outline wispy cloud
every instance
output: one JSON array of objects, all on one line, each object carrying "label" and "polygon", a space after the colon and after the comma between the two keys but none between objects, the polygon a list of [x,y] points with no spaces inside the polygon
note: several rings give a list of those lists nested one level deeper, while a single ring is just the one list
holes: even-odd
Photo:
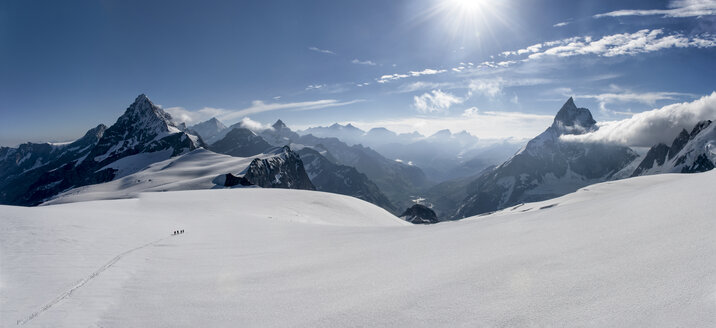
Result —
[{"label": "wispy cloud", "polygon": [[502,94],[504,83],[501,79],[496,79],[492,80],[474,80],[470,82],[469,89],[469,96],[472,96],[474,93],[481,94],[490,98],[494,98],[497,96]]},{"label": "wispy cloud", "polygon": [[280,110],[287,110],[302,111],[343,106],[365,101],[361,99],[346,101],[341,101],[333,99],[323,99],[321,100],[285,103],[269,103],[259,100],[254,100],[249,107],[241,109],[230,109],[206,107],[193,111],[188,110],[182,107],[173,107],[164,109],[178,122],[184,122],[188,125],[192,125],[211,118],[216,117],[222,121],[230,122],[247,116],[264,112]]},{"label": "wispy cloud", "polygon": [[318,48],[314,46],[308,48],[309,50],[321,53],[335,55],[337,54],[334,51],[323,49]]},{"label": "wispy cloud", "polygon": [[541,78],[507,78],[497,77],[499,78],[475,79],[471,80],[468,86],[468,97],[472,97],[474,95],[482,95],[490,98],[494,98],[503,94],[503,90],[508,87],[540,85],[552,83],[553,81],[549,79]]},{"label": "wispy cloud", "polygon": [[463,88],[465,84],[454,82],[437,82],[419,81],[410,83],[406,83],[399,86],[395,92],[396,93],[409,93],[417,91],[427,90],[434,89],[444,89]]},{"label": "wispy cloud", "polygon": [[676,0],[670,2],[668,9],[636,9],[620,10],[594,15],[595,18],[608,17],[637,16],[642,16],[661,15],[664,17],[694,17],[712,15],[716,14],[716,0]]},{"label": "wispy cloud", "polygon": [[417,77],[427,75],[431,75],[440,74],[448,71],[444,69],[428,69],[430,68],[419,71],[409,71],[408,73],[400,74],[399,73],[387,75],[382,76],[376,80],[379,83],[386,83],[395,80],[411,77]]},{"label": "wispy cloud", "polygon": [[575,96],[578,98],[588,98],[607,103],[615,103],[619,102],[621,103],[636,102],[650,105],[654,105],[657,101],[668,100],[675,100],[687,96],[689,97],[694,95],[691,94],[675,92],[647,92],[643,93],[625,92],[620,93],[608,93],[580,95]]},{"label": "wispy cloud", "polygon": [[698,121],[716,118],[716,92],[691,102],[678,103],[635,114],[629,118],[622,120],[602,123],[597,131],[581,135],[562,136],[563,140],[581,142],[596,142],[613,143],[631,146],[648,147],[660,142],[669,144],[683,128],[689,132]]},{"label": "wispy cloud", "polygon": [[366,60],[362,61],[357,59],[353,59],[350,63],[362,65],[375,66],[376,64],[376,63],[370,60]]},{"label": "wispy cloud", "polygon": [[420,113],[446,113],[452,105],[461,103],[465,100],[438,89],[423,94],[419,96],[414,96],[414,106]]},{"label": "wispy cloud", "polygon": [[311,90],[320,89],[326,86],[325,84],[311,84],[306,87],[305,90]]},{"label": "wispy cloud", "polygon": [[555,24],[554,23],[553,27],[561,27],[566,26],[570,24],[570,22],[560,22]]},{"label": "wispy cloud", "polygon": [[652,52],[670,48],[707,48],[716,46],[716,36],[709,34],[689,36],[678,33],[666,35],[662,29],[644,29],[637,32],[608,35],[596,40],[589,36],[575,37],[559,40],[535,44],[519,50],[501,52],[502,56],[513,56],[528,55],[527,59],[536,59],[549,56],[566,57],[581,55],[593,55],[605,57],[610,57],[626,55],[633,55]]}]

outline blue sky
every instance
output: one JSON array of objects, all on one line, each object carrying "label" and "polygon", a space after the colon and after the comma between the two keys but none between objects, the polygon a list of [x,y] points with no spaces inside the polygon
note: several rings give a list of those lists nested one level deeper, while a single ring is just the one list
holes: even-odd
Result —
[{"label": "blue sky", "polygon": [[401,132],[416,130],[425,134],[447,127],[455,132],[465,129],[481,138],[530,137],[544,129],[566,98],[574,95],[577,105],[590,108],[598,121],[622,120],[632,114],[678,102],[691,101],[716,90],[716,2],[711,0],[660,1],[499,1],[477,0],[337,1],[29,1],[8,1],[0,3],[0,145],[14,145],[27,141],[62,141],[76,138],[98,123],[112,124],[138,94],[144,93],[179,119],[193,124],[215,115],[229,125],[246,117],[267,124],[280,118],[295,128],[349,121],[364,129],[382,125]]}]

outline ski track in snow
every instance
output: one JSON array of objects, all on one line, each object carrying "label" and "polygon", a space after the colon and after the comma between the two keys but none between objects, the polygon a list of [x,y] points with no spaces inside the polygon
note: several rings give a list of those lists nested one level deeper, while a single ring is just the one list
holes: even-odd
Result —
[{"label": "ski track in snow", "polygon": [[137,247],[133,248],[121,253],[99,268],[88,276],[78,281],[74,286],[51,301],[35,312],[34,312],[23,319],[17,320],[17,325],[23,325],[30,321],[49,309],[56,304],[72,295],[77,290],[115,264],[125,256],[133,252],[155,244],[175,235],[171,235],[168,237],[164,237]]}]

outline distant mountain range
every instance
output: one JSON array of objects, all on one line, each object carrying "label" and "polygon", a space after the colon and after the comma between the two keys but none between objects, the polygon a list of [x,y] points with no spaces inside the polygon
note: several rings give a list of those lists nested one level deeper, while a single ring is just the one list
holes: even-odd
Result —
[{"label": "distant mountain range", "polygon": [[382,127],[372,128],[366,132],[350,124],[342,125],[337,123],[326,127],[314,127],[301,131],[296,131],[301,135],[311,135],[322,138],[336,138],[350,145],[362,145],[373,149],[384,157],[421,168],[426,174],[429,180],[435,183],[453,179],[471,176],[489,166],[499,164],[515,153],[523,143],[519,141],[482,142],[476,137],[465,131],[454,133],[447,129],[441,130],[429,136],[424,136],[416,132],[399,134]]},{"label": "distant mountain range", "polygon": [[417,134],[397,134],[385,128],[375,128],[365,132],[350,124],[313,128],[297,133],[278,120],[271,127],[257,130],[239,123],[228,127],[215,118],[189,127],[173,122],[171,116],[155,105],[144,95],[139,95],[111,127],[100,125],[91,129],[80,139],[65,144],[32,143],[0,148],[0,204],[33,205],[84,200],[135,197],[139,192],[217,188],[260,187],[316,190],[352,196],[375,204],[413,223],[430,223],[458,219],[535,201],[557,197],[594,183],[634,176],[663,173],[688,173],[712,170],[716,159],[716,123],[701,121],[689,131],[681,131],[670,145],[656,144],[642,156],[626,146],[593,142],[574,142],[562,137],[593,132],[599,129],[589,110],[577,107],[571,97],[558,111],[551,126],[517,150],[516,143],[507,142],[480,146],[480,140],[466,132],[452,133],[446,129],[427,137]]}]

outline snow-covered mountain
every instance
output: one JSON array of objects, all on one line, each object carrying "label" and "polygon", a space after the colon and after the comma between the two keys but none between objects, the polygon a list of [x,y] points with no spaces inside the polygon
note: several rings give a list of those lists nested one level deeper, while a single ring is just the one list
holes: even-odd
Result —
[{"label": "snow-covered mountain", "polygon": [[316,127],[312,127],[302,131],[297,131],[302,135],[312,134],[317,137],[324,138],[337,138],[350,145],[359,144],[363,138],[366,132],[350,124],[343,125],[335,123],[327,127],[320,126]]},{"label": "snow-covered mountain", "polygon": [[462,218],[515,205],[522,202],[537,201],[557,197],[574,191],[587,185],[608,180],[638,156],[628,147],[598,143],[586,143],[568,142],[561,140],[560,136],[568,134],[583,134],[597,129],[596,122],[587,108],[576,108],[572,98],[569,98],[556,115],[552,125],[544,132],[528,142],[517,154],[492,170],[483,174],[467,187],[468,196],[456,212],[453,218]]},{"label": "snow-covered mountain", "polygon": [[[95,200],[112,199],[137,198],[141,193],[209,189],[219,189],[239,185],[227,183],[229,176],[239,179],[245,178],[249,186],[253,185],[266,188],[286,188],[315,190],[308,178],[296,153],[287,148],[277,148],[272,151],[249,157],[237,157],[220,154],[201,148],[188,153],[151,164],[139,171],[108,182],[90,185],[72,189],[55,196],[42,205],[46,205]],[[120,171],[122,162],[116,164]]]},{"label": "snow-covered mountain", "polygon": [[683,129],[670,146],[661,143],[650,148],[644,158],[633,172],[632,176],[646,175],[661,173],[690,173],[707,171],[714,168],[716,160],[716,126],[710,119],[696,124],[690,133]]},{"label": "snow-covered mountain", "polygon": [[[58,147],[53,153],[57,155],[49,162],[40,161],[33,169],[3,179],[1,204],[35,205],[63,191],[86,185],[106,182],[136,172],[149,164],[188,152],[204,145],[199,137],[184,132],[173,123],[171,116],[150,101],[143,93],[132,103],[113,125],[108,128],[101,125],[89,131],[84,137],[73,143]],[[25,150],[5,150],[4,162],[23,152],[27,154]],[[25,162],[19,159],[20,166]],[[31,145],[32,150],[38,148]],[[33,160],[31,154],[28,159]]]},{"label": "snow-covered mountain", "polygon": [[262,138],[252,131],[242,127],[232,127],[228,133],[221,139],[211,144],[210,149],[218,153],[241,157],[247,157],[262,153],[273,146],[268,143]]},{"label": "snow-covered mountain", "polygon": [[[254,188],[147,193],[136,199],[110,200],[35,207],[0,206],[0,278],[0,327],[36,327],[247,327],[444,326],[467,327],[560,326],[637,327],[716,327],[716,252],[713,192],[716,170],[702,173],[652,175],[593,185],[556,199],[511,207],[496,213],[455,222],[419,226],[406,223],[381,208],[352,197],[314,191]],[[185,234],[170,234],[180,228]]]},{"label": "snow-covered mountain", "polygon": [[205,143],[210,145],[219,140],[222,134],[227,128],[224,124],[214,117],[208,120],[189,127],[189,130],[192,131],[201,136]]},{"label": "snow-covered mountain", "polygon": [[421,168],[432,182],[439,183],[447,180],[471,176],[489,166],[499,164],[514,154],[524,143],[517,141],[509,142],[505,139],[501,142],[489,141],[481,141],[476,137],[465,131],[454,133],[447,129],[441,130],[427,137],[416,132],[399,134],[383,127],[377,127],[365,132],[349,124],[345,125],[335,124],[328,127],[316,127],[297,132],[302,135],[311,134],[318,137],[327,138],[336,138],[349,145],[360,145],[371,148],[386,158],[406,163]]},{"label": "snow-covered mountain", "polygon": [[387,159],[371,148],[360,145],[350,146],[336,138],[320,138],[311,134],[305,135],[300,135],[289,128],[279,119],[271,128],[258,133],[265,140],[275,146],[293,144],[301,146],[307,146],[326,151],[335,162],[339,164],[353,167],[360,172],[364,174],[379,187],[381,192],[387,196],[391,203],[400,208],[405,208],[413,204],[411,200],[417,195],[420,189],[428,185],[428,179],[420,168],[391,160]]},{"label": "snow-covered mountain", "polygon": [[[379,187],[368,178],[365,174],[358,172],[355,168],[350,166],[337,164],[324,157],[320,152],[309,147],[305,147],[297,151],[303,161],[305,169],[312,183],[316,186],[316,190],[352,196],[367,201],[385,209],[392,213],[396,213],[396,208],[384,194],[380,191]],[[330,157],[328,152],[323,153]]]},{"label": "snow-covered mountain", "polygon": [[[293,144],[298,149],[297,153],[303,163],[306,172],[312,185],[316,190],[341,194],[351,196],[368,201],[394,213],[398,210],[371,180],[351,166],[337,164],[337,160],[325,149],[315,150],[309,146]],[[301,138],[288,129],[282,121],[278,120],[272,127],[273,131],[262,133],[263,137],[248,129],[244,127],[241,122],[231,126],[222,133],[223,137],[211,145],[210,149],[218,153],[242,157],[252,156],[263,152],[267,149],[273,147],[262,138],[267,137],[277,145],[292,145],[291,139]],[[255,180],[252,184],[246,178],[227,174],[222,184],[235,185],[257,184]],[[297,175],[294,179],[300,181],[303,174],[296,171]]]}]

